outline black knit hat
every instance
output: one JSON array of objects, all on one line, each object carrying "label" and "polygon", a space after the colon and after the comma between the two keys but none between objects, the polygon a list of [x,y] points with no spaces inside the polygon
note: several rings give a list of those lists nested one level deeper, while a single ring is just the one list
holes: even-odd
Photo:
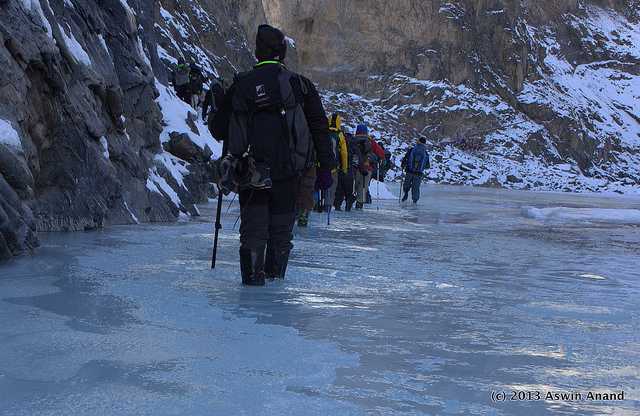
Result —
[{"label": "black knit hat", "polygon": [[287,48],[284,34],[279,30],[269,25],[263,24],[258,27],[256,38],[256,46],[255,55],[258,61],[273,60],[284,61]]},{"label": "black knit hat", "polygon": [[419,142],[423,144],[426,144],[426,137],[423,136],[419,138]]}]

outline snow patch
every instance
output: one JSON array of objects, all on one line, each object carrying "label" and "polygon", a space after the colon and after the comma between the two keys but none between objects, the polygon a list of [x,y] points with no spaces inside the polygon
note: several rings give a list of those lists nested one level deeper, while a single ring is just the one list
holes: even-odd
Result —
[{"label": "snow patch", "polygon": [[136,215],[132,212],[128,205],[126,201],[124,201],[124,205],[126,209],[129,213],[131,217],[134,221],[136,224],[140,224],[140,222]]},{"label": "snow patch", "polygon": [[109,49],[103,36],[101,35],[103,34],[99,34],[98,37],[99,42],[102,47],[107,53],[109,56],[111,55]]},{"label": "snow patch", "polygon": [[138,36],[135,43],[138,54],[148,67],[151,68],[151,63],[148,55],[143,46],[141,38]]},{"label": "snow patch", "polygon": [[12,126],[10,122],[2,119],[0,119],[0,143],[4,144],[16,150],[22,151],[23,150],[21,141],[18,133]]},{"label": "snow patch", "polygon": [[156,45],[159,58],[167,61],[171,64],[173,65],[177,65],[179,60],[170,55],[168,51],[158,44],[157,47]]},{"label": "snow patch", "polygon": [[36,12],[40,19],[44,29],[45,29],[49,38],[53,40],[53,35],[52,28],[42,9],[41,5],[39,0],[22,0],[22,4],[26,11],[31,12]]},{"label": "snow patch", "polygon": [[182,206],[180,198],[177,194],[163,177],[159,175],[156,168],[149,169],[149,177],[146,186],[150,191],[158,193],[167,197],[173,202],[175,206],[179,208]]},{"label": "snow patch", "polygon": [[372,179],[370,183],[369,190],[371,196],[374,200],[378,198],[382,200],[394,200],[398,198],[390,191],[385,183]]},{"label": "snow patch", "polygon": [[103,153],[102,153],[106,160],[109,160],[110,158],[110,154],[108,148],[108,142],[106,138],[107,137],[102,136],[101,138],[100,136],[100,143],[102,147],[103,151]]},{"label": "snow patch", "polygon": [[154,160],[166,168],[177,183],[181,187],[187,189],[184,183],[184,177],[189,174],[188,169],[181,163],[187,163],[182,161],[178,158],[174,156],[167,152],[164,152],[155,156]]},{"label": "snow patch", "polygon": [[67,47],[73,56],[78,62],[83,64],[87,66],[91,66],[92,62],[88,54],[74,36],[70,28],[68,35],[62,26],[58,25]]},{"label": "snow patch", "polygon": [[634,209],[616,209],[594,208],[580,208],[558,207],[541,208],[529,207],[523,207],[523,215],[526,217],[547,222],[557,222],[580,223],[585,222],[619,224],[635,224],[640,225],[640,210]]},{"label": "snow patch", "polygon": [[[219,157],[222,152],[222,146],[212,136],[208,128],[199,116],[197,111],[177,97],[173,90],[163,85],[156,79],[155,85],[159,92],[159,96],[157,100],[163,114],[164,128],[160,136],[162,143],[169,141],[171,132],[183,133],[187,134],[194,143],[202,149],[209,147],[215,157]],[[195,114],[195,124],[200,134],[196,134],[191,130],[186,121],[189,113]]]},{"label": "snow patch", "polygon": [[136,15],[132,8],[129,6],[127,0],[120,0],[120,2],[123,7],[127,13],[133,16],[135,16]]}]

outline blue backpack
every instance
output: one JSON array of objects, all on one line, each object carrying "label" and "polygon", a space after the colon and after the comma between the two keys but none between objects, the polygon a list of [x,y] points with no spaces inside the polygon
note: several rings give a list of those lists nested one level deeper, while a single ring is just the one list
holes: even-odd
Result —
[{"label": "blue backpack", "polygon": [[418,174],[422,174],[425,169],[429,167],[429,156],[426,149],[426,146],[418,144],[411,151],[409,155],[407,167],[408,171],[412,173]]}]

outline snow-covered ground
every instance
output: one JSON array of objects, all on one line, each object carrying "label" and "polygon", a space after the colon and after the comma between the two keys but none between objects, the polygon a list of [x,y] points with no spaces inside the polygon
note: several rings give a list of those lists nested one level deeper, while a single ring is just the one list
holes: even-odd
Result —
[{"label": "snow-covered ground", "polygon": [[[310,229],[296,231],[296,246],[286,282],[271,282],[264,288],[244,288],[239,284],[237,231],[231,230],[239,209],[234,205],[224,220],[217,271],[209,270],[213,205],[204,207],[201,220],[170,225],[150,224],[86,233],[45,235],[38,256],[20,258],[0,267],[0,415],[272,415],[457,414],[472,415],[605,414],[634,415],[640,405],[640,366],[638,340],[640,328],[640,236],[636,221],[606,221],[610,213],[640,209],[640,199],[548,193],[532,193],[460,187],[425,186],[420,206],[401,206],[389,199],[362,212],[334,213],[331,227],[324,226],[324,215],[312,216]],[[625,391],[624,402],[491,402],[491,391]],[[551,223],[526,214],[534,208],[543,212],[575,210],[598,219],[594,222],[557,218]]]}]

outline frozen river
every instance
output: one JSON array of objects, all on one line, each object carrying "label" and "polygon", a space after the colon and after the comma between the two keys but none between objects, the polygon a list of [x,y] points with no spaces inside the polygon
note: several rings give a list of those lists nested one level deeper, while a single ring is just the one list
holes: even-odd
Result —
[{"label": "frozen river", "polygon": [[[0,415],[387,415],[398,414],[445,415],[640,414],[640,200],[562,194],[540,194],[454,187],[426,187],[420,206],[399,207],[396,201],[387,201],[362,213],[336,213],[329,228],[317,213],[309,229],[296,231],[296,247],[286,282],[271,282],[264,288],[245,288],[240,285],[237,232],[231,230],[237,214],[235,205],[224,221],[218,271],[210,271],[212,206],[203,207],[203,218],[188,223],[118,227],[98,232],[43,235],[43,245],[35,256],[21,258],[0,267]],[[515,391],[528,393],[569,392],[624,392],[624,401],[492,401],[492,393]]]}]

